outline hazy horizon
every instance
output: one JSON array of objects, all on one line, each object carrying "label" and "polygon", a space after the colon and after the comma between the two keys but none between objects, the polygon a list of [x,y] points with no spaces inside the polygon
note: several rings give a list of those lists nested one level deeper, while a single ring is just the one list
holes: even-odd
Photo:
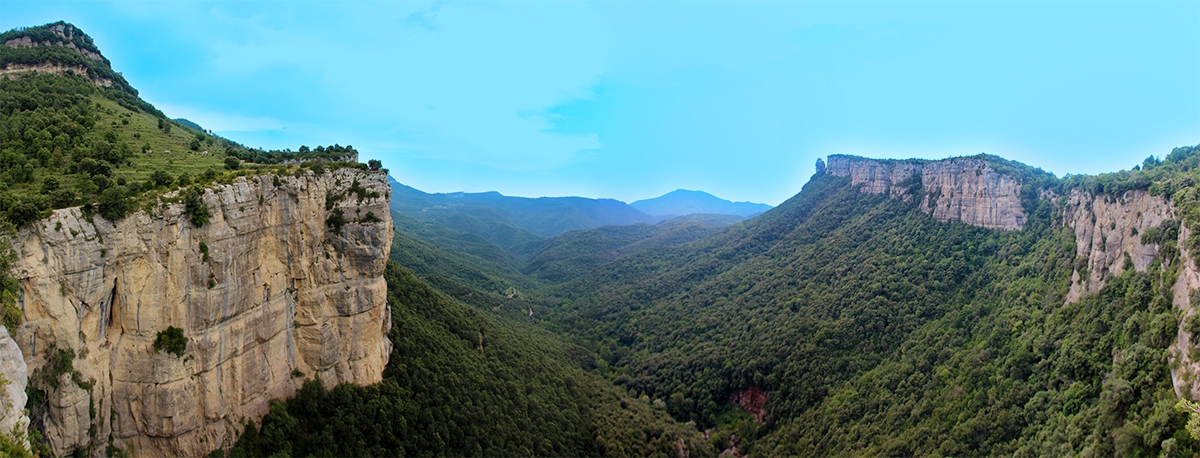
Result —
[{"label": "hazy horizon", "polygon": [[141,95],[171,117],[183,117],[250,147],[297,149],[300,145],[351,144],[367,159],[380,158],[399,182],[427,192],[497,192],[514,196],[578,196],[633,201],[660,196],[676,189],[702,190],[724,199],[776,205],[795,194],[813,173],[815,160],[834,153],[880,158],[940,158],[990,153],[1063,175],[1118,171],[1200,139],[1200,2],[343,2],[6,2],[0,25],[4,30],[64,20],[82,28]]}]

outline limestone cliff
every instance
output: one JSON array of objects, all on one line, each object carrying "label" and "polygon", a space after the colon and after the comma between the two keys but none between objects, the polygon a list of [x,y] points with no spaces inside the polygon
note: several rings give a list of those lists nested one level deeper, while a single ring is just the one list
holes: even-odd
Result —
[{"label": "limestone cliff", "polygon": [[[1039,198],[1055,200],[1055,222],[1071,229],[1076,239],[1076,258],[1069,288],[1064,301],[1068,306],[1103,288],[1108,278],[1121,275],[1129,268],[1145,273],[1157,258],[1164,272],[1179,268],[1173,289],[1173,302],[1179,317],[1176,338],[1170,349],[1171,375],[1177,396],[1200,399],[1200,352],[1195,351],[1200,345],[1185,328],[1189,318],[1200,313],[1200,268],[1188,248],[1192,230],[1177,223],[1179,211],[1166,199],[1143,190],[1128,191],[1119,196],[1095,195],[1076,189],[1063,196],[1039,189]],[[906,160],[874,160],[850,156],[830,155],[827,166],[818,162],[818,171],[848,178],[865,193],[883,194],[902,199],[921,198],[919,209],[942,221],[956,221],[989,228],[1022,229],[1027,218],[1020,201],[1021,183],[1012,177],[999,173],[984,160],[977,158],[957,158],[940,161]],[[1178,229],[1177,240],[1142,242],[1147,231],[1169,226]],[[1160,243],[1171,244],[1180,252],[1177,260],[1164,260]]]},{"label": "limestone cliff", "polygon": [[[1027,218],[1020,201],[1021,183],[1012,177],[997,172],[984,160],[977,158],[955,158],[939,161],[881,161],[842,155],[830,155],[825,172],[835,176],[850,177],[852,185],[861,185],[861,193],[885,194],[906,199],[915,197],[921,199],[920,209],[941,221],[956,221],[989,228],[1010,229],[1022,229]],[[920,195],[912,196],[914,185],[920,185]]]},{"label": "limestone cliff", "polygon": [[1179,247],[1186,247],[1181,249],[1180,258],[1183,266],[1173,289],[1173,303],[1179,311],[1177,315],[1179,318],[1175,341],[1169,349],[1169,359],[1172,363],[1171,376],[1176,395],[1193,400],[1200,400],[1200,359],[1193,353],[1193,349],[1200,347],[1200,342],[1196,342],[1191,333],[1186,330],[1186,323],[1192,317],[1200,313],[1200,269],[1197,268],[1196,253],[1191,253],[1183,242],[1191,236],[1191,231],[1185,226],[1180,228]]},{"label": "limestone cliff", "polygon": [[[319,174],[246,176],[210,189],[202,198],[213,216],[202,228],[189,222],[182,203],[161,203],[114,223],[86,214],[79,208],[62,209],[20,231],[13,245],[19,257],[15,272],[21,283],[24,323],[14,333],[31,373],[46,374],[48,358],[72,349],[74,373],[57,374],[58,384],[44,384],[49,409],[39,418],[56,455],[83,449],[99,456],[109,443],[141,456],[197,456],[232,441],[245,418],[257,419],[266,413],[268,400],[290,396],[305,377],[319,376],[326,385],[347,382],[365,384],[379,381],[390,354],[390,317],[383,274],[393,233],[388,207],[390,192],[384,173],[345,168]],[[170,327],[181,328],[188,342],[181,357],[152,348],[158,334]],[[348,222],[340,227],[325,224],[328,217],[339,209]]]},{"label": "limestone cliff", "polygon": [[0,434],[7,434],[17,430],[25,430],[29,423],[28,417],[23,411],[26,404],[26,389],[28,374],[27,367],[20,349],[9,333],[6,327],[0,325]]},{"label": "limestone cliff", "polygon": [[45,29],[52,35],[42,40],[36,40],[32,37],[26,36],[10,39],[4,42],[3,46],[16,47],[57,46],[69,48],[83,55],[88,58],[101,63],[106,66],[110,65],[109,60],[102,56],[91,38],[74,26],[60,21],[61,22],[46,25]]},{"label": "limestone cliff", "polygon": [[1067,198],[1062,209],[1062,223],[1075,231],[1077,264],[1072,274],[1072,283],[1065,301],[1069,304],[1077,301],[1083,296],[1099,291],[1105,285],[1105,279],[1111,276],[1120,276],[1126,269],[1126,259],[1135,271],[1144,272],[1158,255],[1158,246],[1152,243],[1143,245],[1141,234],[1175,217],[1175,209],[1161,196],[1153,196],[1142,190],[1129,191],[1120,197],[1096,196],[1074,189]]},{"label": "limestone cliff", "polygon": [[[1186,226],[1177,224],[1178,210],[1164,198],[1141,190],[1128,191],[1119,197],[1094,195],[1074,189],[1070,194],[1062,199],[1061,222],[1075,232],[1076,260],[1065,302],[1068,307],[1085,296],[1099,291],[1110,277],[1122,275],[1129,268],[1142,272],[1148,270],[1156,259],[1164,263],[1158,266],[1164,273],[1179,269],[1172,291],[1172,302],[1177,311],[1178,320],[1175,340],[1169,349],[1172,380],[1176,395],[1194,400],[1200,397],[1200,360],[1193,353],[1196,343],[1185,327],[1188,317],[1196,314],[1200,296],[1200,271],[1187,247],[1191,232]],[[1163,254],[1164,247],[1152,241],[1143,242],[1143,235],[1152,229],[1177,226],[1178,234],[1164,243],[1174,245],[1180,252],[1176,260],[1163,259],[1172,256]]]}]

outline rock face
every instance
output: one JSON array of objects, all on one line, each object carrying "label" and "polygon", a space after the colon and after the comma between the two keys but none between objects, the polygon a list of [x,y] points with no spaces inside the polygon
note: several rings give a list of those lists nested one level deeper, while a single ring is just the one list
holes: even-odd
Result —
[{"label": "rock face", "polygon": [[0,433],[9,433],[16,428],[24,430],[30,421],[23,411],[26,404],[26,391],[28,374],[27,367],[20,349],[16,343],[11,337],[6,327],[0,325],[0,376],[2,380],[0,388]]},{"label": "rock face", "polygon": [[882,161],[842,155],[830,155],[825,172],[835,176],[850,177],[853,185],[862,184],[861,192],[887,195],[906,199],[913,198],[911,189],[920,184],[921,210],[932,215],[940,221],[957,221],[977,226],[1010,230],[1023,228],[1026,218],[1020,199],[1021,183],[1009,176],[998,173],[984,160],[976,158],[956,158],[939,161],[910,160],[906,161]]},{"label": "rock face", "polygon": [[1191,349],[1199,345],[1185,327],[1188,319],[1200,313],[1200,271],[1197,267],[1196,253],[1191,253],[1183,242],[1190,238],[1191,232],[1187,227],[1180,227],[1179,244],[1181,248],[1180,258],[1182,267],[1173,290],[1173,304],[1180,311],[1176,339],[1169,349],[1169,359],[1172,364],[1171,374],[1174,389],[1177,396],[1195,400],[1200,399],[1200,361],[1193,357]]},{"label": "rock face", "polygon": [[[36,73],[45,73],[59,75],[75,74],[82,75],[89,75],[88,68],[81,66],[68,66],[49,63],[45,63],[37,65],[29,65],[9,62],[0,71],[0,76],[10,75],[17,76]],[[112,87],[114,82],[110,79],[98,76],[90,78],[93,84],[106,87]]]},{"label": "rock face", "polygon": [[1067,198],[1063,211],[1063,223],[1074,230],[1077,247],[1077,258],[1086,263],[1082,266],[1076,265],[1072,277],[1072,283],[1065,300],[1067,304],[1076,302],[1083,296],[1099,291],[1109,276],[1120,276],[1126,269],[1126,257],[1136,271],[1145,272],[1158,253],[1158,247],[1154,244],[1142,245],[1140,235],[1174,217],[1175,212],[1165,199],[1142,190],[1130,191],[1118,198],[1107,196],[1095,196],[1075,189]]},{"label": "rock face", "polygon": [[[1155,259],[1160,259],[1161,247],[1154,243],[1143,244],[1141,235],[1154,228],[1174,223],[1178,213],[1177,209],[1162,197],[1140,190],[1129,191],[1118,197],[1093,195],[1075,189],[1062,200],[1061,212],[1062,224],[1074,230],[1076,242],[1076,261],[1065,303],[1068,307],[1082,298],[1103,288],[1107,278],[1121,275],[1129,268],[1142,272],[1150,268]],[[1188,318],[1200,312],[1200,269],[1196,267],[1195,256],[1187,248],[1191,231],[1184,225],[1180,227],[1175,243],[1180,257],[1162,269],[1180,268],[1172,290],[1172,303],[1179,312],[1176,337],[1169,350],[1173,386],[1177,396],[1200,400],[1200,362],[1194,359],[1191,351],[1197,344],[1185,327]]]},{"label": "rock face", "polygon": [[[940,161],[906,160],[874,160],[850,156],[831,155],[827,164],[818,163],[818,171],[848,178],[865,193],[883,194],[902,199],[921,198],[920,209],[941,221],[958,221],[987,228],[1021,229],[1027,219],[1020,202],[1021,184],[1013,178],[996,172],[986,161],[976,158],[959,158]],[[1056,212],[1062,225],[1073,230],[1077,246],[1076,259],[1069,289],[1064,302],[1069,305],[1102,289],[1109,277],[1122,275],[1129,268],[1144,273],[1159,256],[1161,247],[1152,242],[1143,245],[1141,234],[1166,223],[1175,224],[1178,212],[1165,198],[1140,190],[1129,191],[1118,197],[1093,195],[1076,189],[1066,196],[1059,197],[1046,190],[1040,191],[1039,198],[1057,199]],[[1187,248],[1191,231],[1186,227],[1179,227],[1178,241],[1180,270],[1173,289],[1173,304],[1180,311],[1176,338],[1169,351],[1173,383],[1177,396],[1200,400],[1200,361],[1193,357],[1192,349],[1200,345],[1185,328],[1188,318],[1200,314],[1200,268]]]},{"label": "rock face", "polygon": [[49,30],[58,36],[56,40],[34,41],[30,36],[24,36],[8,40],[3,45],[13,47],[54,46],[61,46],[69,48],[93,60],[109,65],[109,61],[96,51],[79,46],[75,43],[77,39],[81,40],[87,45],[91,45],[91,38],[72,25],[64,23],[58,23],[50,25]]},{"label": "rock face", "polygon": [[[319,376],[325,384],[378,382],[390,354],[390,315],[383,275],[393,233],[388,207],[390,192],[384,173],[344,168],[318,175],[308,170],[299,176],[251,175],[211,189],[201,197],[212,215],[209,223],[198,228],[187,220],[183,203],[164,203],[111,224],[98,216],[87,218],[79,208],[62,209],[20,231],[14,244],[23,296],[19,302],[26,322],[14,333],[31,371],[47,370],[47,359],[68,348],[74,352],[74,374],[58,373],[58,387],[45,387],[49,406],[42,424],[56,455],[82,449],[99,456],[109,443],[143,456],[200,456],[235,439],[245,418],[258,420],[267,412],[269,400],[291,396],[305,377]],[[182,357],[152,348],[158,334],[170,327],[181,328],[188,342]],[[339,209],[348,222],[333,230],[325,221]]]}]

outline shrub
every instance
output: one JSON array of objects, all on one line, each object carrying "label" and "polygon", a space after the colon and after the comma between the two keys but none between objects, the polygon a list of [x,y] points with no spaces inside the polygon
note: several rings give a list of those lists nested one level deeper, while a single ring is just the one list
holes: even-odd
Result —
[{"label": "shrub", "polygon": [[185,205],[185,212],[191,222],[198,228],[202,227],[209,222],[210,215],[207,207],[201,198],[204,190],[196,187],[192,187],[187,190],[184,197]]},{"label": "shrub", "polygon": [[133,203],[129,196],[125,187],[121,186],[108,187],[100,193],[98,209],[100,214],[106,219],[110,221],[116,221],[125,217],[133,208]]},{"label": "shrub", "polygon": [[168,173],[162,170],[157,170],[150,175],[150,179],[154,184],[156,186],[161,187],[165,187],[170,185],[174,180],[172,176]]},{"label": "shrub", "polygon": [[54,191],[50,196],[51,205],[56,208],[61,208],[73,205],[76,197],[75,192],[70,189],[62,188]]},{"label": "shrub", "polygon": [[176,355],[178,357],[182,357],[186,349],[188,339],[183,334],[183,330],[180,328],[169,326],[166,330],[158,332],[155,340],[153,346],[156,353],[162,351]]},{"label": "shrub", "polygon": [[326,220],[326,224],[329,230],[333,232],[339,232],[342,227],[347,222],[344,216],[343,210],[339,208],[332,211],[330,216]]},{"label": "shrub", "polygon": [[374,212],[368,211],[365,216],[360,219],[360,222],[365,224],[382,222],[382,219],[375,215]]},{"label": "shrub", "polygon": [[226,169],[231,170],[236,170],[240,169],[241,163],[239,159],[233,156],[225,157],[224,163]]},{"label": "shrub", "polygon": [[41,210],[37,204],[27,199],[22,199],[9,207],[6,213],[9,221],[14,225],[19,227],[32,222],[40,218]]}]

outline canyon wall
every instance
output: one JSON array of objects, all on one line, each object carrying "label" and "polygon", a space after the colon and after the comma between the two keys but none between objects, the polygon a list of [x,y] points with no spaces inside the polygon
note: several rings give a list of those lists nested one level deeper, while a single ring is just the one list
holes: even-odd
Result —
[{"label": "canyon wall", "polygon": [[[210,189],[201,197],[212,216],[201,228],[190,222],[181,199],[148,207],[114,223],[76,208],[61,209],[20,231],[13,246],[19,256],[14,273],[21,281],[24,323],[13,333],[30,371],[30,383],[45,391],[44,411],[33,411],[56,455],[82,450],[99,457],[110,444],[139,456],[198,456],[234,441],[245,419],[259,420],[267,411],[269,400],[291,396],[305,378],[319,377],[328,386],[344,382],[367,384],[379,381],[390,354],[390,314],[383,275],[393,232],[388,206],[390,195],[385,173],[343,168],[319,174],[245,176]],[[180,328],[188,343],[181,355],[154,348],[156,339],[169,328]],[[345,225],[327,224],[327,218],[341,210]]]},{"label": "canyon wall", "polygon": [[1026,216],[1020,201],[1021,183],[1009,176],[998,173],[984,160],[977,158],[956,158],[939,161],[908,161],[876,160],[840,155],[830,155],[826,172],[835,176],[850,177],[853,185],[861,185],[861,193],[885,194],[906,199],[914,197],[910,193],[913,186],[920,185],[921,210],[930,214],[940,221],[956,221],[977,226],[1010,230],[1023,228]]},{"label": "canyon wall", "polygon": [[1175,218],[1175,209],[1161,196],[1153,196],[1142,190],[1128,191],[1120,197],[1096,196],[1075,189],[1067,196],[1062,207],[1062,224],[1072,229],[1075,234],[1077,263],[1072,273],[1072,282],[1065,300],[1067,304],[1077,302],[1081,297],[1097,292],[1104,286],[1106,277],[1123,275],[1128,265],[1137,271],[1144,272],[1158,255],[1159,248],[1155,243],[1142,244],[1142,234],[1166,221]]},{"label": "canyon wall", "polygon": [[[1178,225],[1177,259],[1159,267],[1164,272],[1179,268],[1172,292],[1172,301],[1179,317],[1175,340],[1169,350],[1172,380],[1177,396],[1200,400],[1200,353],[1186,324],[1192,316],[1200,314],[1200,270],[1187,246],[1192,230],[1176,223],[1178,210],[1164,198],[1142,190],[1129,191],[1119,196],[1095,195],[1075,189],[1065,196],[1058,196],[1048,190],[1039,190],[1039,198],[1055,200],[1055,223],[1069,228],[1075,235],[1076,251],[1070,285],[1063,304],[1070,307],[1083,297],[1101,291],[1108,278],[1122,275],[1128,268],[1145,273],[1161,255],[1162,246],[1141,236],[1148,231],[1166,225]],[[977,158],[956,158],[939,161],[907,160],[878,160],[831,154],[823,172],[836,176],[849,177],[853,185],[861,185],[860,192],[887,195],[905,200],[921,198],[919,209],[941,221],[956,221],[983,227],[1016,230],[1023,228],[1027,218],[1020,201],[1021,182],[997,172],[984,160]]]}]

